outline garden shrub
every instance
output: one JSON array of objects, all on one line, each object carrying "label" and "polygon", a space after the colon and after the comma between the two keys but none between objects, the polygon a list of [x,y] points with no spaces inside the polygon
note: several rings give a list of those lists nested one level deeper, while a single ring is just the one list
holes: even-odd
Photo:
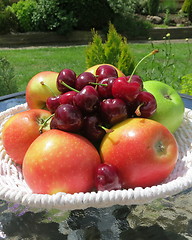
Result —
[{"label": "garden shrub", "polygon": [[20,2],[14,3],[12,4],[11,8],[12,10],[15,14],[18,20],[20,28],[20,31],[24,32],[31,31],[35,30],[34,25],[32,19],[33,12],[35,11],[37,4],[38,3],[34,0],[29,0],[27,1],[23,0],[18,1]]},{"label": "garden shrub", "polygon": [[149,30],[153,28],[153,25],[148,21],[143,20],[139,18],[136,16],[130,16],[125,18],[125,17],[118,15],[117,14],[113,22],[113,23],[118,32],[123,35],[128,39],[148,39],[150,35],[149,32]]},{"label": "garden shrub", "polygon": [[126,75],[130,75],[134,68],[134,59],[130,48],[125,37],[123,37],[119,34],[117,32],[113,24],[110,23],[107,38],[103,44],[101,36],[98,33],[94,31],[93,34],[93,41],[87,46],[86,53],[86,63],[88,68],[97,64],[108,63],[106,64],[111,64],[115,66],[121,70]]},{"label": "garden shrub", "polygon": [[18,90],[15,79],[13,78],[15,77],[14,73],[14,69],[11,65],[9,61],[5,58],[4,57],[0,57],[0,96],[13,93],[18,91]]},{"label": "garden shrub", "polygon": [[0,10],[1,12],[4,8],[4,5],[2,0],[0,0]]},{"label": "garden shrub", "polygon": [[138,0],[136,4],[135,11],[135,12],[139,14],[148,15],[149,14],[148,9],[148,0]]},{"label": "garden shrub", "polygon": [[18,23],[17,18],[13,12],[8,8],[10,7],[7,7],[4,11],[0,11],[0,33],[4,33],[3,34],[11,32],[18,31]]},{"label": "garden shrub", "polygon": [[147,39],[149,36],[149,32],[148,30],[152,28],[152,24],[139,18],[137,14],[142,14],[140,13],[148,14],[148,0],[106,0],[108,1],[110,6],[113,10],[115,14],[114,15],[113,19],[111,21],[114,25],[118,32],[125,36],[129,39],[134,39],[139,37],[143,37]]},{"label": "garden shrub", "polygon": [[92,29],[93,40],[92,38],[92,43],[91,43],[87,46],[86,53],[86,62],[87,68],[88,68],[97,64],[104,63],[106,62],[106,60],[104,46],[102,38],[98,33],[97,31],[93,30]]},{"label": "garden shrub", "polygon": [[159,2],[161,1],[157,0],[148,0],[148,10],[150,15],[157,15],[159,10]]},{"label": "garden shrub", "polygon": [[[91,0],[70,0],[72,1],[66,0],[21,0],[16,3],[12,3],[12,10],[16,15],[18,19],[20,26],[20,31],[26,32],[29,31],[56,31],[62,33],[68,32],[73,29],[82,30],[90,30],[94,28],[99,30],[105,28],[109,21],[113,18],[114,12],[110,7],[107,0],[97,0],[99,1]],[[0,9],[6,6],[2,3],[6,1],[6,0],[0,0]],[[11,0],[9,1],[7,0],[10,5]]]},{"label": "garden shrub", "polygon": [[121,53],[120,50],[120,46],[122,41],[122,37],[118,34],[115,28],[111,23],[109,26],[109,30],[107,36],[107,40],[104,45],[105,56],[106,60],[104,60],[108,63],[112,63],[110,64],[117,66],[118,64],[118,60]]},{"label": "garden shrub", "polygon": [[169,11],[169,13],[173,13],[171,14],[177,13],[179,8],[178,3],[176,0],[163,0],[165,1],[161,1],[160,4],[160,11],[163,12]]},{"label": "garden shrub", "polygon": [[121,42],[120,47],[120,53],[117,65],[117,68],[122,70],[121,71],[126,75],[131,75],[132,71],[133,72],[135,65],[134,58],[131,52],[130,46],[129,46],[126,38],[124,37]]},{"label": "garden shrub", "polygon": [[170,25],[171,20],[170,17],[170,12],[168,8],[167,8],[165,12],[165,14],[164,21],[163,21],[165,25]]},{"label": "garden shrub", "polygon": [[180,92],[186,94],[192,95],[192,73],[185,75],[181,78],[181,88]]},{"label": "garden shrub", "polygon": [[186,12],[188,16],[188,18],[192,23],[192,0],[185,0],[182,6],[182,10],[185,14]]},{"label": "garden shrub", "polygon": [[135,12],[138,1],[139,0],[107,0],[112,10],[113,8],[114,13],[119,14],[122,16],[126,17],[134,14]]},{"label": "garden shrub", "polygon": [[60,33],[65,33],[69,31],[74,27],[76,23],[76,19],[73,15],[72,11],[67,11],[59,7],[59,0],[29,0],[27,1],[23,0],[18,1],[20,2],[15,3],[14,2],[10,8],[12,11],[16,16],[18,20],[20,28],[20,31],[24,32],[33,31],[56,31]]},{"label": "garden shrub", "polygon": [[76,0],[70,0],[72,1],[66,0],[58,0],[60,9],[64,9],[68,12],[72,11],[77,20],[77,25],[76,23],[75,29],[80,30],[90,30],[94,28],[94,29],[99,30],[103,29],[106,26],[113,16],[114,12],[113,11],[110,7],[107,1],[108,0],[96,0],[98,1],[92,0],[80,0],[82,1]]},{"label": "garden shrub", "polygon": [[7,6],[11,4],[9,0],[0,0],[0,11],[3,11],[6,7]]},{"label": "garden shrub", "polygon": [[38,0],[37,3],[35,10],[32,16],[32,21],[36,28],[40,31],[56,31],[61,33],[65,33],[69,31],[73,28],[76,23],[76,19],[73,15],[72,11],[67,12],[66,10],[60,8],[59,5],[59,1],[55,0],[48,0],[50,1],[44,0]]}]

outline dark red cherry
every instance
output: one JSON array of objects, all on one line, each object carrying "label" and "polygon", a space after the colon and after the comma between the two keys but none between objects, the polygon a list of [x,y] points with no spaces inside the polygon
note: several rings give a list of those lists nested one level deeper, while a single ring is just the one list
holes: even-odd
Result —
[{"label": "dark red cherry", "polygon": [[120,99],[104,99],[100,104],[100,108],[102,119],[102,121],[106,124],[113,125],[119,122],[124,120],[128,117],[127,108],[127,107],[124,101]]},{"label": "dark red cherry", "polygon": [[86,86],[74,96],[74,104],[80,108],[83,112],[90,113],[94,112],[98,109],[99,105],[99,98],[97,90],[93,87],[88,85]]},{"label": "dark red cherry", "polygon": [[142,117],[147,118],[151,117],[156,110],[157,106],[156,100],[154,96],[151,93],[143,91],[141,92],[140,92],[135,100],[135,104],[137,107],[135,113],[138,117]]},{"label": "dark red cherry", "polygon": [[57,87],[60,92],[64,93],[70,90],[69,89],[69,88],[63,85],[63,83],[65,83],[71,87],[75,88],[76,78],[76,74],[73,70],[69,69],[64,69],[60,71],[57,78]]},{"label": "dark red cherry", "polygon": [[60,104],[59,100],[60,96],[55,96],[57,97],[51,97],[47,98],[46,102],[46,106],[48,110],[52,113],[54,113],[57,108]]},{"label": "dark red cherry", "polygon": [[57,120],[58,119],[54,118],[54,116],[53,116],[50,122],[50,129],[58,129],[57,126]]},{"label": "dark red cherry", "polygon": [[110,65],[104,64],[100,66],[99,66],[96,71],[97,80],[98,82],[105,78],[113,77],[117,78],[118,76],[117,70],[112,66]]},{"label": "dark red cherry", "polygon": [[54,128],[59,129],[64,131],[73,132],[78,132],[81,128],[83,124],[83,117],[80,111],[76,106],[69,104],[62,104],[56,109],[54,117],[52,119],[51,124],[52,128],[54,125]]},{"label": "dark red cherry", "polygon": [[72,104],[73,106],[74,96],[78,93],[74,91],[69,91],[65,93],[64,92],[61,96],[60,94],[59,100],[60,104]]},{"label": "dark red cherry", "polygon": [[96,142],[101,141],[105,134],[106,133],[104,129],[102,128],[101,127],[102,123],[98,115],[87,115],[89,116],[85,116],[83,124],[83,135],[91,141]]},{"label": "dark red cherry", "polygon": [[87,85],[89,85],[90,82],[96,83],[96,78],[92,73],[88,72],[84,72],[82,73],[77,77],[76,81],[75,88],[80,91],[81,90]]},{"label": "dark red cherry", "polygon": [[[134,82],[135,82],[139,83],[141,88],[139,89],[142,90],[143,90],[143,81],[140,76],[136,75],[132,75],[132,77],[130,76],[127,76],[128,82],[131,82],[129,83]],[[130,78],[131,77],[131,80]]]},{"label": "dark red cherry", "polygon": [[113,83],[112,88],[112,93],[114,98],[119,98],[125,101],[126,102],[130,102],[134,101],[141,90],[140,89],[140,84],[136,82],[129,83],[126,78],[122,77],[121,78],[117,78]]},{"label": "dark red cherry", "polygon": [[99,94],[100,98],[104,99],[108,98],[112,98],[113,97],[112,92],[112,85],[114,81],[117,78],[113,77],[108,77],[110,78],[101,79],[103,80],[99,81],[100,82],[98,83],[103,85],[99,85],[97,86],[97,90]]},{"label": "dark red cherry", "polygon": [[99,191],[109,190],[107,191],[116,190],[120,190],[122,189],[122,185],[119,178],[117,171],[117,170],[114,165],[108,164],[103,163],[99,165],[96,171],[96,182],[95,180],[96,189]]}]

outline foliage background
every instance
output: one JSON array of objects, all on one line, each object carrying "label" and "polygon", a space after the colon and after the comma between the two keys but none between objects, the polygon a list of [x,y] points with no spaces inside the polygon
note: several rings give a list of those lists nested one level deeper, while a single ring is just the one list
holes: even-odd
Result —
[{"label": "foliage background", "polygon": [[[46,31],[54,31],[63,34],[68,33],[73,30],[89,30],[93,29],[106,31],[109,23],[110,22],[114,23],[116,28],[120,24],[119,29],[130,34],[132,33],[131,29],[135,28],[134,22],[138,22],[134,15],[136,10],[143,8],[139,0],[100,0],[96,1],[92,0],[29,0],[21,0],[16,3],[12,3],[12,1],[6,0],[0,0],[0,23],[1,27],[0,32],[3,33],[11,32]],[[149,28],[149,23],[145,27],[145,22],[142,26],[142,29]],[[127,23],[131,27],[126,30]],[[144,29],[140,34],[140,35],[145,33]],[[123,25],[118,21],[123,21]],[[6,26],[3,24],[6,20]],[[14,18],[15,24],[12,23]],[[139,31],[141,30],[141,22]],[[124,23],[126,24],[123,28]]]},{"label": "foliage background", "polygon": [[[125,71],[125,67],[129,65],[127,61],[132,62],[129,58],[131,50],[127,40],[140,38],[149,39],[149,31],[154,25],[140,17],[150,14],[161,13],[165,14],[164,24],[170,24],[169,14],[172,13],[178,14],[178,17],[184,15],[191,19],[192,7],[192,0],[185,0],[183,6],[179,8],[176,0],[166,0],[162,1],[152,0],[81,0],[19,0],[16,4],[14,0],[0,0],[0,34],[9,33],[37,31],[56,32],[64,35],[69,34],[73,30],[102,31],[107,37],[109,22],[113,23],[118,33],[125,37],[120,40],[114,35],[109,41],[103,44],[103,39],[96,38],[97,42],[91,51],[98,53],[105,52],[103,55],[99,54],[99,59],[89,53],[90,62],[89,64],[93,65],[95,61],[103,62],[104,60],[113,64]],[[185,62],[181,61],[182,52],[176,57],[173,47],[169,39],[165,37],[164,48],[161,53],[162,57],[160,61],[154,57],[144,72],[144,77],[148,79],[153,78],[166,82],[179,89],[181,83],[186,85],[191,83],[191,70],[186,66],[191,58],[191,51],[189,48],[189,41],[187,45],[188,47],[185,57]],[[5,59],[3,54],[1,61],[1,68],[8,69],[7,73],[4,71],[0,71],[1,79],[4,79],[5,74],[10,73],[10,82],[14,82],[12,63]],[[76,68],[79,62],[83,67],[86,61],[82,64],[82,58],[77,61],[73,58],[71,61],[65,56],[68,60],[76,63]],[[24,89],[23,85],[25,81],[17,82],[20,91]],[[12,83],[13,89],[5,90],[14,92],[14,85],[17,92],[17,86]],[[188,76],[181,81],[181,77],[186,75]],[[182,73],[177,69],[185,69]],[[114,57],[114,61],[112,61],[111,52]],[[166,70],[168,74],[161,74]],[[27,70],[25,71],[26,77],[28,76]],[[152,41],[150,47],[154,47]],[[177,68],[177,62],[181,63]],[[134,57],[138,54],[133,52]],[[135,61],[141,60],[136,57]],[[120,59],[116,60],[118,54]],[[33,61],[37,60],[35,55]],[[182,88],[184,92],[187,88]],[[18,63],[13,62],[14,66]],[[113,42],[116,44],[114,48]],[[69,64],[65,62],[65,66]],[[62,65],[57,63],[59,67]],[[118,50],[116,55],[115,50]],[[22,61],[22,58],[17,61]]]}]

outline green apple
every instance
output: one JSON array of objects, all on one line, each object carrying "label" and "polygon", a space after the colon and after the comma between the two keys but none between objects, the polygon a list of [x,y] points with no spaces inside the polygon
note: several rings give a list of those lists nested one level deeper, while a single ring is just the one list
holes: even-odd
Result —
[{"label": "green apple", "polygon": [[169,129],[173,134],[177,129],[178,129],[181,124],[183,120],[184,114],[184,103],[177,91],[170,86],[162,82],[158,81],[147,81],[145,82],[144,83],[144,89],[152,94],[155,98],[157,102],[157,109],[156,111],[151,118],[152,119],[159,122]]}]

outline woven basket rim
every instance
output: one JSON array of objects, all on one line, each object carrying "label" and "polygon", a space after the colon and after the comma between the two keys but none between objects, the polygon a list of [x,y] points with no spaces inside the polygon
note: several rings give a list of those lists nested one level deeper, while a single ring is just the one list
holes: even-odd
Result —
[{"label": "woven basket rim", "polygon": [[[185,113],[183,122],[180,128],[174,134],[178,142],[181,152],[176,167],[167,179],[161,184],[155,186],[143,188],[137,186],[135,189],[104,191],[82,193],[69,194],[61,192],[52,195],[44,194],[35,194],[29,189],[22,176],[21,172],[6,153],[1,142],[0,143],[0,199],[34,208],[49,209],[59,209],[65,211],[79,209],[85,209],[89,207],[101,208],[116,205],[133,205],[146,204],[156,199],[168,197],[179,193],[187,189],[192,187],[192,110],[185,107]],[[11,108],[5,111],[0,113],[0,122],[1,126],[11,116],[18,112],[24,111],[28,109],[27,103],[24,103]],[[0,142],[1,140],[1,129],[0,131]]]}]

